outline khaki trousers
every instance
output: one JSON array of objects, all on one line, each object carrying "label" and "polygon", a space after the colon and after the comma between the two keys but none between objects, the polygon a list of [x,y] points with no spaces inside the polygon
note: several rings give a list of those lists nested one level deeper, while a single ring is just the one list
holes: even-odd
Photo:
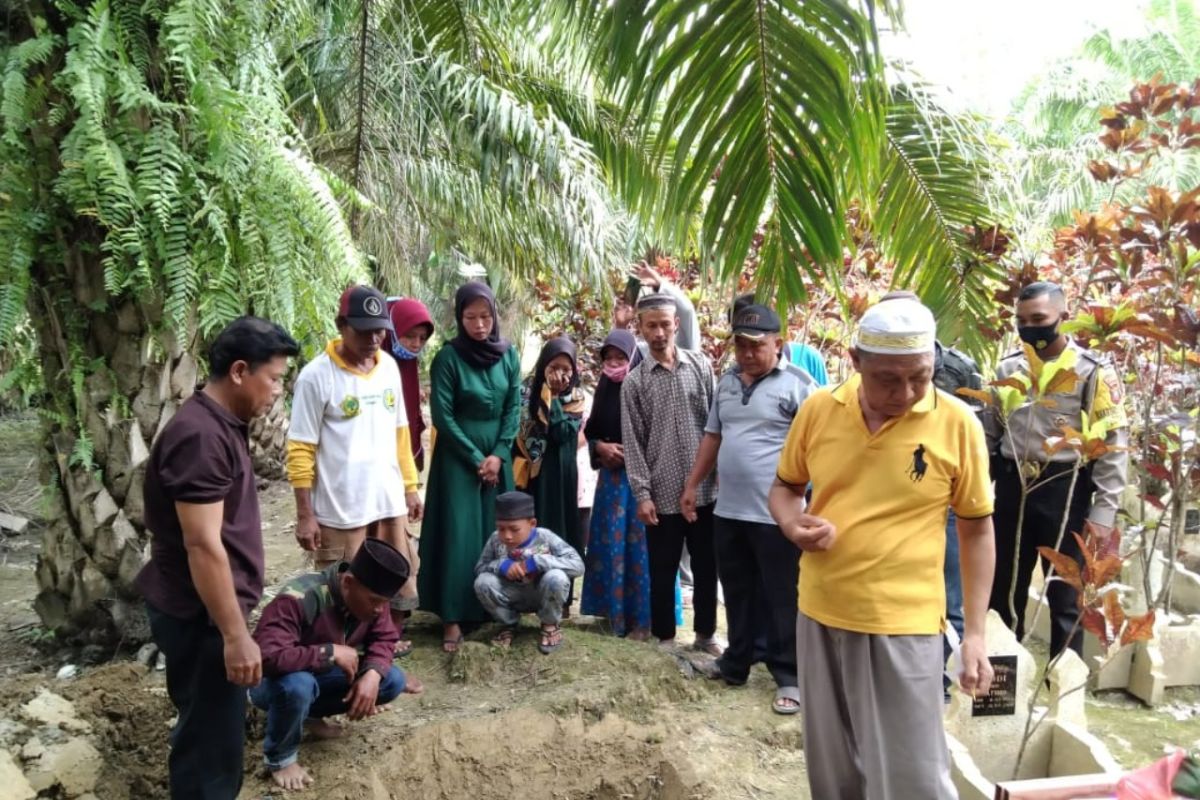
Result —
[{"label": "khaki trousers", "polygon": [[391,603],[391,608],[395,610],[414,610],[418,607],[417,582],[419,559],[417,541],[408,531],[403,518],[398,517],[380,520],[361,527],[350,529],[339,529],[320,526],[320,545],[314,553],[314,564],[319,571],[337,562],[352,560],[366,537],[379,538],[393,545],[408,560],[410,567],[410,576]]}]

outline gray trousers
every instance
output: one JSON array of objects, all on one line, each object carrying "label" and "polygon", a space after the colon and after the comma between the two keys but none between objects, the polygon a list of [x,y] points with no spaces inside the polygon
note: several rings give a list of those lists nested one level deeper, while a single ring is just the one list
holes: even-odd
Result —
[{"label": "gray trousers", "polygon": [[561,620],[564,606],[570,586],[570,580],[562,570],[553,569],[544,573],[533,583],[510,581],[491,573],[479,574],[474,583],[475,593],[485,610],[496,620],[506,625],[516,625],[522,613],[536,613],[542,624],[557,625]]},{"label": "gray trousers", "polygon": [[812,797],[830,800],[956,800],[943,728],[942,639],[940,635],[891,636],[857,633],[823,625],[800,613],[797,617],[798,668],[802,700],[803,744]]}]

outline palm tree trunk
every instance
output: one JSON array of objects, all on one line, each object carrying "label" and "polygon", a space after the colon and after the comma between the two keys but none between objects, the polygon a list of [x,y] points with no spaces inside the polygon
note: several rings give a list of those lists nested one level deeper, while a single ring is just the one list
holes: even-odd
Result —
[{"label": "palm tree trunk", "polygon": [[280,480],[286,477],[285,465],[286,461],[286,444],[289,425],[289,417],[282,395],[275,403],[267,414],[257,417],[251,422],[249,431],[251,456],[255,473],[262,478]]},{"label": "palm tree trunk", "polygon": [[143,639],[148,635],[143,606],[132,583],[147,557],[148,535],[144,527],[142,485],[152,442],[197,383],[197,362],[188,350],[195,339],[194,321],[182,331],[151,333],[161,309],[152,303],[123,299],[113,304],[105,290],[96,232],[87,222],[78,222],[70,237],[63,236],[65,257],[61,263],[43,262],[34,266],[36,290],[29,295],[29,308],[40,341],[49,407],[43,415],[43,483],[51,488],[56,520],[46,529],[36,571],[38,590],[34,606],[44,625],[57,633],[94,642]]}]

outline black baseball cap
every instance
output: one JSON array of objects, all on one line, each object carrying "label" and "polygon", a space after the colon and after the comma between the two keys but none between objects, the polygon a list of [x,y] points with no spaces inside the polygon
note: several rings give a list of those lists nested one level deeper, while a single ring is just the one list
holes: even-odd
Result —
[{"label": "black baseball cap", "polygon": [[344,318],[349,326],[359,331],[385,330],[394,333],[394,327],[391,321],[384,295],[372,287],[361,285],[348,288],[340,297],[338,316]]},{"label": "black baseball cap", "polygon": [[757,304],[753,304],[740,309],[734,317],[732,328],[733,335],[754,339],[761,339],[768,335],[781,333],[781,322],[777,314],[768,307]]}]

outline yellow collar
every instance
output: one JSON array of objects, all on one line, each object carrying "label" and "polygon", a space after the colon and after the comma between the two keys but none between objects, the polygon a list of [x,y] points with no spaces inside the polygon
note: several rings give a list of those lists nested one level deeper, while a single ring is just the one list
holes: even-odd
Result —
[{"label": "yellow collar", "polygon": [[[855,373],[844,382],[832,390],[832,395],[840,404],[859,408],[858,392],[861,385],[861,374]],[[924,397],[911,408],[908,413],[923,414],[936,409],[936,386],[931,382],[930,386]]]},{"label": "yellow collar", "polygon": [[338,352],[337,348],[342,342],[342,338],[338,337],[328,342],[325,349],[326,353],[335,364],[340,368],[353,374],[365,377],[371,377],[379,367],[382,356],[382,350],[376,354],[374,365],[370,370],[364,372],[348,365]]}]

